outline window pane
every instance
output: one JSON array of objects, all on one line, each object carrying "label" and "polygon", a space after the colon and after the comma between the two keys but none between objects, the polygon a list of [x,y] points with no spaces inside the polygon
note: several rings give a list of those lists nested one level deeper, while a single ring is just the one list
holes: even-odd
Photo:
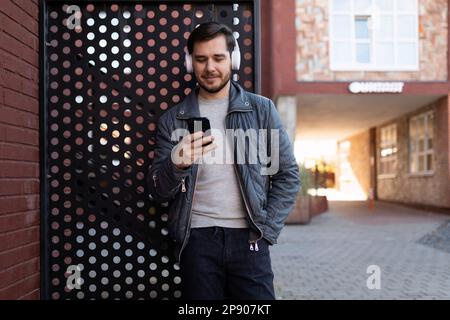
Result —
[{"label": "window pane", "polygon": [[410,170],[413,174],[414,173],[418,171],[417,161],[417,158],[413,153],[410,158]]},{"label": "window pane", "polygon": [[415,20],[414,16],[408,15],[399,15],[398,18],[398,31],[397,36],[401,38],[412,38],[416,37],[417,30],[415,30]]},{"label": "window pane", "polygon": [[419,139],[419,150],[417,151],[422,152],[424,152],[424,143],[425,143],[424,139]]},{"label": "window pane", "polygon": [[428,154],[427,157],[427,165],[426,170],[429,171],[433,170],[433,156],[432,154]]},{"label": "window pane", "polygon": [[358,63],[370,63],[370,45],[368,44],[356,44],[356,59]]},{"label": "window pane", "polygon": [[350,0],[333,0],[332,2],[332,6],[334,11],[349,11],[350,9]]},{"label": "window pane", "polygon": [[425,155],[419,155],[418,160],[418,170],[419,172],[423,172],[425,169]]},{"label": "window pane", "polygon": [[354,3],[354,7],[356,11],[368,11],[370,8],[371,4],[371,0],[355,0]]},{"label": "window pane", "polygon": [[334,42],[333,45],[333,58],[334,62],[339,63],[347,63],[351,62],[352,58],[351,42]]},{"label": "window pane", "polygon": [[433,139],[429,138],[431,139],[428,139],[428,150],[432,150],[433,148]]},{"label": "window pane", "polygon": [[434,135],[434,117],[433,113],[429,113],[427,117],[428,118],[427,123],[427,133],[428,137],[433,137]]},{"label": "window pane", "polygon": [[398,64],[403,65],[410,65],[415,66],[417,63],[417,47],[416,43],[399,43],[397,47],[398,48],[397,57]]},{"label": "window pane", "polygon": [[369,39],[369,17],[355,17],[355,35],[356,39]]},{"label": "window pane", "polygon": [[425,132],[424,131],[424,119],[423,117],[419,117],[418,119],[417,117],[417,134],[419,137],[423,137]]},{"label": "window pane", "polygon": [[375,0],[374,3],[375,11],[382,11],[384,12],[389,11],[393,11],[393,1],[391,0]]},{"label": "window pane", "polygon": [[393,42],[389,42],[391,43],[378,43],[376,49],[376,59],[378,64],[385,65],[393,65],[394,63],[394,56],[395,58],[394,51],[394,46]]},{"label": "window pane", "polygon": [[416,5],[416,0],[397,0],[397,9],[400,11],[415,11],[417,10]]},{"label": "window pane", "polygon": [[334,38],[351,38],[351,16],[349,15],[334,15],[333,18],[332,32]]},{"label": "window pane", "polygon": [[394,29],[393,16],[391,15],[381,15],[378,19],[374,20],[376,21],[374,27],[375,32],[377,33],[377,37],[380,39],[392,39],[394,35]]},{"label": "window pane", "polygon": [[417,152],[416,147],[416,140],[411,140],[410,146],[410,150],[411,154],[415,154]]}]

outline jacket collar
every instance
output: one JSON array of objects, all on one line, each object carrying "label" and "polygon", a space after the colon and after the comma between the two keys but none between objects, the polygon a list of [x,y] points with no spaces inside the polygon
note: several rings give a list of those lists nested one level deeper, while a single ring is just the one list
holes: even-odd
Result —
[{"label": "jacket collar", "polygon": [[[228,113],[233,112],[245,112],[252,111],[252,107],[243,89],[239,84],[232,80],[231,81],[229,96],[229,102]],[[184,100],[180,105],[180,107],[176,115],[177,119],[186,119],[196,117],[200,117],[200,114],[198,102],[198,95],[199,89],[197,86]]]}]

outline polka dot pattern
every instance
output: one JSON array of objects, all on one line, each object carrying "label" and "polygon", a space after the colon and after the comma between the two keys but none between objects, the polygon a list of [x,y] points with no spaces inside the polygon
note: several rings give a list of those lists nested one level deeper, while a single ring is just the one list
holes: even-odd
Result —
[{"label": "polka dot pattern", "polygon": [[[216,19],[231,26],[239,42],[242,56],[241,69],[232,76],[248,90],[254,91],[254,60],[253,9],[250,2],[241,4],[223,3],[212,5],[205,1],[180,4],[174,2],[160,3],[151,2],[135,3],[83,2],[77,15],[81,24],[73,29],[68,28],[67,4],[49,3],[47,12],[48,28],[46,38],[48,57],[45,71],[48,78],[46,109],[47,113],[47,181],[48,225],[47,254],[49,299],[176,299],[181,297],[179,267],[172,254],[172,246],[167,230],[168,204],[157,204],[150,200],[146,183],[146,175],[153,158],[158,119],[164,112],[184,98],[195,86],[195,78],[185,73],[184,58],[186,39],[193,28],[200,23]],[[81,289],[69,289],[66,285],[71,274],[66,271],[69,266],[80,266]]]}]

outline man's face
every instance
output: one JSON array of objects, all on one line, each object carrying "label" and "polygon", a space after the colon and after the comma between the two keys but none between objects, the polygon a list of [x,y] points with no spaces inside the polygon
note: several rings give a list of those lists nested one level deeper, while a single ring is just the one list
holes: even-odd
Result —
[{"label": "man's face", "polygon": [[216,93],[223,89],[230,79],[231,75],[231,63],[230,54],[227,48],[225,35],[220,35],[208,41],[200,42],[195,43],[192,56],[193,56],[193,68],[199,86],[209,93]]}]

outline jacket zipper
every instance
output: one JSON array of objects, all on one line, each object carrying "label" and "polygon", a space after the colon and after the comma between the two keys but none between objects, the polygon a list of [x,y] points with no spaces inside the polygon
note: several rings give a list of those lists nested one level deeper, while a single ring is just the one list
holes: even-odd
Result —
[{"label": "jacket zipper", "polygon": [[[154,175],[152,176],[154,184],[155,190],[157,189],[157,182],[158,178],[156,174],[152,174]],[[185,178],[183,177],[181,181],[181,185],[182,187],[181,191],[184,192],[186,192],[185,182]]]},{"label": "jacket zipper", "polygon": [[[192,216],[192,208],[195,196],[195,193],[198,175],[198,164],[197,166],[194,184],[194,190],[192,195],[192,199],[188,213],[189,215],[189,220],[188,225],[185,236],[183,242],[182,246],[179,253],[178,260],[181,261],[181,256],[182,252],[185,247],[187,243],[188,234],[190,231]],[[187,192],[186,191],[185,183],[184,179],[186,178],[182,178],[182,192]]]},{"label": "jacket zipper", "polygon": [[[238,172],[237,171],[236,164],[234,163],[233,166],[238,182],[240,189],[248,215],[254,226],[259,230],[260,234],[259,238],[255,239],[256,240],[250,239],[249,240],[249,247],[250,251],[259,251],[259,248],[257,242],[263,237],[263,233],[262,231],[257,225],[254,221],[252,213],[248,205],[245,193],[244,193],[240,176]],[[228,112],[226,116],[226,120],[225,120],[227,123],[228,116],[231,112]],[[229,126],[225,125],[225,129]],[[234,162],[234,157],[233,156],[233,160]]]},{"label": "jacket zipper", "polygon": [[152,178],[153,176],[153,178],[155,190],[157,189],[157,181],[156,183],[157,178],[156,174],[153,174]]},{"label": "jacket zipper", "polygon": [[185,177],[183,177],[181,181],[181,187],[182,185],[181,192],[185,193],[186,192],[185,181]]}]

